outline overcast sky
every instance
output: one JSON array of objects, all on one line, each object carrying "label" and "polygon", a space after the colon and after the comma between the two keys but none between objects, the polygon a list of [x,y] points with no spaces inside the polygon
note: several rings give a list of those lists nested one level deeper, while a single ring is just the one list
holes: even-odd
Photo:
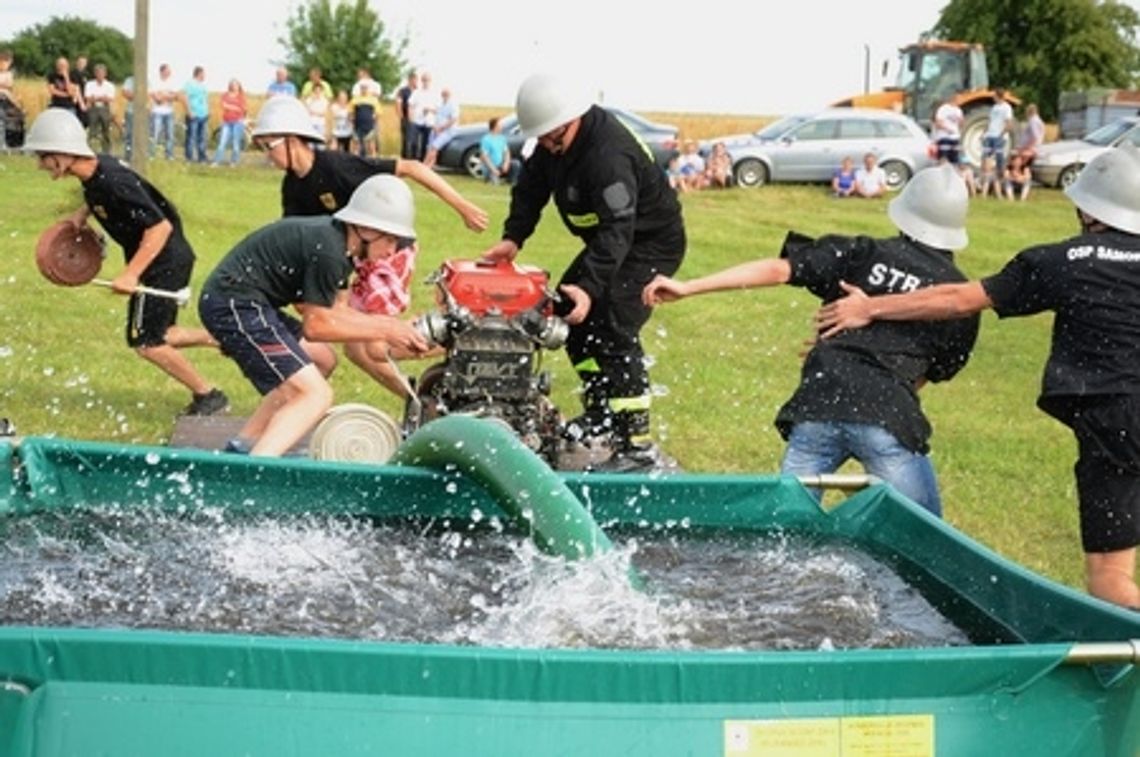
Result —
[{"label": "overcast sky", "polygon": [[[603,93],[607,102],[642,110],[715,112],[774,115],[817,107],[863,90],[866,50],[870,50],[872,88],[881,85],[880,64],[935,23],[946,0],[872,1],[848,0],[791,0],[783,3],[720,0],[651,4],[605,0],[572,0],[552,4],[527,0],[492,0],[486,3],[409,0],[369,0],[391,33],[410,36],[409,63],[434,74],[436,86],[449,86],[460,104],[511,105],[520,80],[535,71],[572,71]],[[229,78],[238,77],[249,91],[263,91],[283,53],[276,41],[297,2],[266,3],[237,0],[150,0],[151,63],[170,62],[178,79],[188,78],[193,65],[204,65],[211,89],[221,90]],[[133,36],[135,0],[1,0],[0,39],[55,16],[71,15],[94,20]]]}]

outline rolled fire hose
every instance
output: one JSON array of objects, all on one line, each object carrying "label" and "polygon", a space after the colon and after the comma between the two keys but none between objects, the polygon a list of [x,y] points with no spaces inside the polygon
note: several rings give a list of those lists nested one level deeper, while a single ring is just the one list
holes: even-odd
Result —
[{"label": "rolled fire hose", "polygon": [[[613,550],[613,544],[568,486],[544,461],[522,443],[513,431],[499,424],[472,416],[455,414],[430,421],[415,432],[399,447],[392,459],[393,464],[426,467],[440,470],[455,469],[480,484],[496,502],[518,525],[529,530],[533,541],[541,551],[571,560],[594,556]],[[634,588],[641,588],[641,579],[631,567],[630,578]]]},{"label": "rolled fire hose", "polygon": [[309,456],[317,460],[370,463],[386,463],[400,446],[401,432],[399,425],[386,413],[367,405],[356,403],[349,403],[332,407],[313,431],[309,444]]}]

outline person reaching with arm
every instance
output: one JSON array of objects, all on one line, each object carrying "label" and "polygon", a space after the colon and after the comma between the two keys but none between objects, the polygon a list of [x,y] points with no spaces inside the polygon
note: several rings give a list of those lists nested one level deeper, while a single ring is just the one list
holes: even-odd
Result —
[{"label": "person reaching with arm", "polygon": [[[891,324],[814,343],[803,362],[799,386],[777,414],[776,426],[788,444],[780,467],[783,474],[809,476],[832,473],[849,459],[857,459],[870,474],[880,478],[935,515],[941,515],[941,502],[934,469],[928,455],[931,427],[921,408],[917,390],[925,383],[949,380],[965,366],[976,339],[979,318],[974,316],[939,324]],[[827,303],[842,295],[841,281],[856,281],[874,292],[914,291],[941,282],[966,280],[955,264],[951,250],[966,247],[967,190],[952,166],[920,170],[888,207],[888,215],[901,234],[885,239],[829,235],[814,239],[794,232],[788,233],[778,258],[751,261],[686,283],[658,276],[644,289],[643,300],[651,306],[703,293],[788,284],[805,288]]]},{"label": "person reaching with arm", "polygon": [[912,320],[959,318],[992,309],[1002,318],[1053,312],[1052,340],[1037,407],[1070,428],[1077,441],[1076,484],[1088,592],[1097,597],[1140,610],[1140,588],[1136,581],[1136,548],[1140,541],[1140,333],[1135,326],[1140,313],[1140,150],[1128,143],[1095,157],[1064,192],[1076,207],[1081,232],[1074,237],[1021,250],[999,273],[978,280],[938,286],[916,292],[870,297],[854,282],[843,285],[847,295],[820,308],[815,319],[825,341],[861,331],[865,326]]}]

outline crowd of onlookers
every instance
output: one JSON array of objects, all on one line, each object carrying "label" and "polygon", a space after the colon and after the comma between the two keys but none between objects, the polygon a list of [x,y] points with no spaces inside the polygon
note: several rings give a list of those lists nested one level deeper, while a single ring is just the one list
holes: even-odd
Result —
[{"label": "crowd of onlookers", "polygon": [[[149,85],[147,122],[151,156],[160,148],[167,159],[175,158],[176,109],[184,116],[183,155],[188,162],[236,165],[247,142],[247,127],[253,114],[242,83],[232,78],[220,98],[221,122],[216,132],[216,148],[208,154],[210,111],[205,68],[197,65],[186,82],[178,82],[169,64],[162,63]],[[366,66],[357,69],[355,82],[337,88],[325,79],[320,68],[313,67],[300,87],[290,80],[287,69],[280,67],[265,89],[265,97],[297,97],[310,113],[314,131],[322,137],[329,148],[352,151],[365,156],[377,156],[380,151],[380,128],[383,90]],[[99,62],[90,67],[87,56],[79,55],[73,62],[64,56],[57,59],[46,80],[48,106],[73,111],[88,131],[93,145],[110,154],[119,134],[124,155],[130,159],[133,127],[134,82],[130,76],[117,86],[107,78],[107,67]],[[393,97],[400,130],[400,157],[421,160],[430,166],[453,135],[459,120],[459,107],[447,88],[434,89],[430,73],[412,71]],[[12,55],[0,51],[0,102],[22,108],[13,89]],[[0,136],[3,131],[4,110],[0,108]]]}]

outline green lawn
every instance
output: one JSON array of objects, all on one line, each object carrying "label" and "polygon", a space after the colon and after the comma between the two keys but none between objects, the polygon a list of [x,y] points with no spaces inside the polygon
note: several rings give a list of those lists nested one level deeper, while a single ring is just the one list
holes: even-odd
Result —
[{"label": "green lawn", "polygon": [[[96,287],[59,288],[42,279],[34,265],[34,244],[40,230],[82,203],[76,180],[52,181],[24,156],[0,156],[0,414],[12,417],[21,433],[160,444],[170,435],[174,416],[189,399],[180,387],[134,356],[122,343],[124,301]],[[1067,430],[1034,408],[1051,323],[1048,316],[1002,322],[986,313],[978,347],[969,365],[955,380],[923,389],[924,403],[934,425],[933,456],[941,481],[947,521],[1003,554],[1035,570],[1076,586],[1082,575],[1071,468],[1075,450]],[[804,291],[788,288],[712,295],[668,306],[655,315],[643,334],[647,352],[654,358],[655,432],[667,450],[691,471],[775,471],[783,445],[771,421],[797,381],[801,343],[811,335],[810,321],[816,302]],[[893,235],[883,201],[830,200],[823,188],[794,186],[683,195],[690,247],[681,275],[687,278],[778,251],[785,232]],[[188,167],[180,162],[153,164],[151,180],[178,205],[199,260],[193,283],[199,284],[222,255],[247,232],[279,216],[279,173],[260,166],[251,165],[235,170]],[[993,272],[1022,247],[1075,233],[1072,207],[1059,192],[1040,190],[1025,204],[975,200],[969,223],[972,244],[959,260],[970,276]],[[416,187],[421,251],[420,280],[446,257],[475,257],[497,237],[509,202],[509,190],[450,175],[455,187],[490,211],[493,229],[481,236],[469,233],[449,208]],[[550,211],[520,259],[559,273],[579,248]],[[238,413],[247,413],[258,399],[231,363],[208,350],[193,354],[201,369],[230,393]],[[345,362],[333,377],[338,402],[365,401],[398,415],[397,403]],[[561,355],[551,355],[556,401],[565,411],[576,411],[575,378]],[[420,312],[433,301],[428,286],[419,283],[412,310]],[[103,274],[119,271],[121,250],[112,247]],[[197,323],[193,307],[186,309],[183,323]]]}]

